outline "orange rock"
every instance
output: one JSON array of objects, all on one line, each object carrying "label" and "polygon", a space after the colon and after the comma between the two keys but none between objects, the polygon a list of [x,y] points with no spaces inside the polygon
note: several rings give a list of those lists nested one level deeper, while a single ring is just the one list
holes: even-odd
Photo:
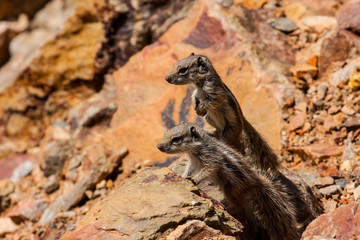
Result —
[{"label": "orange rock", "polygon": [[235,4],[240,4],[245,7],[251,9],[256,9],[260,8],[270,0],[234,0],[234,4],[237,5]]},{"label": "orange rock", "polygon": [[192,108],[191,95],[194,88],[190,86],[176,86],[168,84],[163,78],[178,60],[187,56],[192,52],[206,55],[211,59],[216,70],[237,98],[246,117],[266,138],[275,149],[279,149],[280,135],[280,109],[274,97],[274,93],[262,84],[267,81],[271,81],[271,77],[261,77],[271,75],[271,73],[266,74],[258,67],[247,53],[247,48],[242,36],[233,31],[230,23],[221,18],[222,12],[215,9],[205,1],[198,1],[194,6],[188,17],[176,23],[155,43],[146,47],[142,51],[131,58],[127,64],[114,73],[114,76],[119,98],[118,109],[113,118],[111,124],[112,128],[104,136],[104,142],[108,143],[111,147],[118,148],[125,146],[129,147],[130,154],[124,161],[124,172],[140,163],[149,160],[153,162],[165,160],[168,155],[161,153],[156,147],[166,129],[175,125],[181,121],[202,121],[195,113]]},{"label": "orange rock", "polygon": [[293,75],[299,78],[304,79],[306,74],[310,74],[312,78],[316,78],[314,77],[316,76],[318,71],[317,67],[312,65],[306,64],[299,64],[301,65],[296,65],[290,69]]},{"label": "orange rock", "polygon": [[285,16],[289,19],[295,22],[296,23],[300,21],[302,17],[304,17],[306,13],[306,8],[302,3],[296,2],[297,3],[292,3],[284,7]]}]

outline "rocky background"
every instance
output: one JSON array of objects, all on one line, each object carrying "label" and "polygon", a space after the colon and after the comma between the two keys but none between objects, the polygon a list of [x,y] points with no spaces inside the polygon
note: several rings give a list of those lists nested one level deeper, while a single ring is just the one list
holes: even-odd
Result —
[{"label": "rocky background", "polygon": [[175,62],[193,52],[207,55],[212,61],[219,74],[238,99],[246,117],[262,133],[279,155],[283,165],[296,171],[317,193],[325,208],[325,213],[312,222],[303,234],[303,239],[353,239],[360,238],[360,207],[358,209],[360,168],[360,0],[200,0],[75,0],[0,0],[0,233],[0,238],[9,239],[158,239],[241,239],[242,225],[228,214],[219,202],[173,172],[179,168],[178,156],[169,156],[157,150],[156,145],[166,130],[183,120],[205,124],[192,110],[190,95],[194,88],[190,86],[174,86],[164,82],[164,77]]}]

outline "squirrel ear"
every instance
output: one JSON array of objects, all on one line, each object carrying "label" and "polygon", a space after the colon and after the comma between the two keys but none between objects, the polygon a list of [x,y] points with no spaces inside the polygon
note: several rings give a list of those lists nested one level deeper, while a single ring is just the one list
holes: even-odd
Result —
[{"label": "squirrel ear", "polygon": [[204,73],[207,69],[207,67],[205,61],[201,58],[203,57],[198,57],[197,59],[197,63],[200,70],[200,72]]},{"label": "squirrel ear", "polygon": [[191,126],[190,128],[190,132],[191,136],[195,138],[199,138],[199,135],[194,126]]}]

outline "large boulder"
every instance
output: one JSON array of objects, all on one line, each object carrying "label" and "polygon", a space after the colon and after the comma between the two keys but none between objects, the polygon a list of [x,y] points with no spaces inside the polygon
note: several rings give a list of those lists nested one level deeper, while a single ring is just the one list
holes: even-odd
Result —
[{"label": "large boulder", "polygon": [[221,208],[222,207],[213,200],[208,199],[201,196],[201,192],[190,182],[182,178],[167,168],[160,169],[149,169],[143,170],[128,180],[113,194],[96,204],[77,225],[75,231],[67,233],[61,238],[62,240],[73,239],[157,239],[161,237],[165,239],[186,239],[186,236],[198,236],[197,240],[206,237],[213,237],[217,236],[223,239],[233,239],[242,232],[242,225]]},{"label": "large boulder", "polygon": [[359,229],[360,227],[360,213],[358,203],[354,202],[349,203],[349,204],[341,206],[334,211],[330,213],[324,214],[320,216],[309,225],[303,235],[303,240],[318,239],[359,239],[360,235]]}]

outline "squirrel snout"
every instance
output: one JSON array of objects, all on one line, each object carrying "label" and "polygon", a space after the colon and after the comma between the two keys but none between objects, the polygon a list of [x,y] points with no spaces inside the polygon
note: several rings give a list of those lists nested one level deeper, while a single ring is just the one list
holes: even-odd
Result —
[{"label": "squirrel snout", "polygon": [[159,143],[157,146],[157,147],[160,151],[164,152],[165,148],[164,144]]},{"label": "squirrel snout", "polygon": [[171,83],[171,78],[170,74],[167,74],[165,78],[166,81],[170,83]]}]

